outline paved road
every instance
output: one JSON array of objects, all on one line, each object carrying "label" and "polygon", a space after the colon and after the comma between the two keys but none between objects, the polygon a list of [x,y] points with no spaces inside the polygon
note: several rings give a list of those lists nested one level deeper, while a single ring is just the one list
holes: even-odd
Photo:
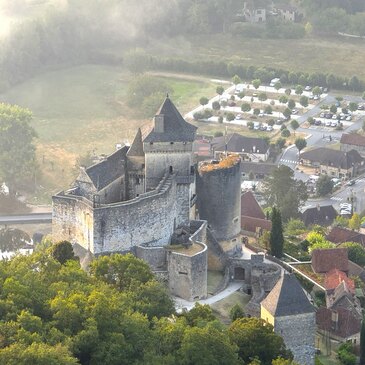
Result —
[{"label": "paved road", "polygon": [[52,221],[52,213],[32,213],[30,214],[20,215],[16,215],[0,216],[0,225],[9,224],[22,224],[43,223],[51,223]]}]

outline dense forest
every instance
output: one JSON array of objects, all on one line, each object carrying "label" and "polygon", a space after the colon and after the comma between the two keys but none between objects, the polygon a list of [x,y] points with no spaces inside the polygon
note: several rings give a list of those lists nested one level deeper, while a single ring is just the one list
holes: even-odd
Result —
[{"label": "dense forest", "polygon": [[243,318],[237,311],[231,325],[227,327],[217,320],[209,306],[198,305],[190,311],[179,315],[175,313],[174,305],[163,285],[155,279],[147,264],[131,255],[116,255],[100,257],[92,262],[89,274],[81,269],[78,260],[73,254],[72,245],[67,242],[61,242],[48,249],[46,243],[35,253],[29,256],[18,256],[9,261],[0,261],[0,365],[52,364],[63,365],[81,364],[85,365],[160,364],[203,365],[222,365],[247,364],[257,357],[253,364],[270,365],[274,359],[274,365],[291,365],[291,353],[286,350],[283,340],[273,332],[272,326],[257,318]]}]

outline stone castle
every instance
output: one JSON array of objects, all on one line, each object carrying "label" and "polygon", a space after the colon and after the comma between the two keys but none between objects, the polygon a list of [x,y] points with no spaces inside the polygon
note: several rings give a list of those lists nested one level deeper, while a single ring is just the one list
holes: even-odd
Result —
[{"label": "stone castle", "polygon": [[218,288],[223,289],[230,280],[241,280],[246,291],[253,294],[251,306],[252,314],[260,315],[259,301],[273,288],[280,276],[280,268],[264,262],[262,255],[257,255],[251,259],[242,259],[241,215],[241,162],[239,156],[225,156],[219,161],[202,162],[198,166],[194,160],[193,145],[197,128],[185,121],[168,96],[150,124],[138,131],[130,147],[124,146],[100,162],[87,168],[81,168],[79,175],[70,188],[53,196],[53,236],[55,240],[66,240],[79,245],[91,255],[131,252],[148,263],[154,272],[166,280],[172,294],[190,301],[207,297],[207,270],[218,270],[224,272],[224,278]]}]

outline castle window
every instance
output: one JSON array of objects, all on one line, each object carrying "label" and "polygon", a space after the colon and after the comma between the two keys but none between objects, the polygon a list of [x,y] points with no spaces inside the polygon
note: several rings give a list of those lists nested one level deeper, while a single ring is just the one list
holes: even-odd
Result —
[{"label": "castle window", "polygon": [[173,172],[173,166],[169,166],[169,173],[172,174]]},{"label": "castle window", "polygon": [[179,273],[178,271],[179,275],[188,275],[188,273],[186,272],[179,271]]},{"label": "castle window", "polygon": [[193,175],[194,175],[195,171],[195,170],[194,166],[190,166],[190,174]]},{"label": "castle window", "polygon": [[140,179],[137,175],[136,180],[136,184],[139,185],[140,183]]},{"label": "castle window", "polygon": [[173,143],[175,142],[170,142],[171,145],[175,144]]},{"label": "castle window", "polygon": [[150,145],[153,145],[153,142],[150,142]]}]

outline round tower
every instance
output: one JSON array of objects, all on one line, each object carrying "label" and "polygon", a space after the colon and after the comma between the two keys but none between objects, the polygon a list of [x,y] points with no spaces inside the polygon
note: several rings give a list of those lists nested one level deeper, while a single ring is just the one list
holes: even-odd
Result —
[{"label": "round tower", "polygon": [[196,183],[197,201],[197,206],[199,218],[208,221],[208,225],[214,233],[216,238],[220,241],[228,240],[238,235],[241,230],[241,168],[241,159],[236,155],[231,155],[219,161],[202,162],[199,165]]}]

